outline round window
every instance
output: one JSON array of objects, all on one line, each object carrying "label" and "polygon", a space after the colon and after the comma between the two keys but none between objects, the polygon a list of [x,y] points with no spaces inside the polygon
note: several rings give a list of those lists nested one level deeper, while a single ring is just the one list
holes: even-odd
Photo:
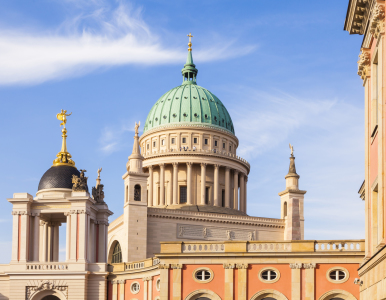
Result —
[{"label": "round window", "polygon": [[335,281],[340,281],[345,279],[346,275],[344,271],[340,270],[334,270],[330,272],[329,275],[330,278]]},{"label": "round window", "polygon": [[140,290],[140,286],[138,282],[133,282],[131,285],[131,291],[133,294],[137,294]]},{"label": "round window", "polygon": [[332,283],[339,284],[346,282],[349,278],[350,277],[349,272],[346,268],[339,266],[340,267],[336,267],[338,266],[330,268],[326,273],[326,279]]},{"label": "round window", "polygon": [[277,282],[280,278],[280,274],[279,270],[273,267],[266,267],[268,268],[264,268],[259,271],[258,277],[262,282],[271,284]]},{"label": "round window", "polygon": [[261,276],[264,280],[271,281],[275,280],[277,278],[277,274],[276,271],[272,270],[266,270],[262,272]]},{"label": "round window", "polygon": [[212,270],[208,268],[204,268],[202,267],[198,269],[196,269],[193,273],[193,278],[196,282],[201,283],[207,283],[211,281],[212,281],[214,275]]},{"label": "round window", "polygon": [[197,280],[201,281],[205,281],[210,279],[211,275],[209,271],[205,270],[201,270],[197,271],[195,276]]}]

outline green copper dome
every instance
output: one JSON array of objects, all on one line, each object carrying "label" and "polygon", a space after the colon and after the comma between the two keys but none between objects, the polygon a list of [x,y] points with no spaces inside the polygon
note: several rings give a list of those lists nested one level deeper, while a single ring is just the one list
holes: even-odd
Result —
[{"label": "green copper dome", "polygon": [[195,124],[199,125],[217,127],[224,129],[234,134],[234,128],[232,120],[227,110],[223,104],[216,96],[206,89],[196,84],[196,76],[198,72],[194,65],[191,51],[189,49],[187,61],[182,70],[183,80],[182,85],[175,87],[166,93],[155,103],[147,117],[144,128],[144,132],[161,126],[170,125],[191,125]]}]

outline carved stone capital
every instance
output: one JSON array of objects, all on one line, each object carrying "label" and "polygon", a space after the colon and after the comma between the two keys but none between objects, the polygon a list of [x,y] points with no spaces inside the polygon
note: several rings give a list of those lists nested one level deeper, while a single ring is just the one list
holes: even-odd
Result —
[{"label": "carved stone capital", "polygon": [[159,264],[158,267],[160,269],[169,269],[170,268],[170,264]]},{"label": "carved stone capital", "polygon": [[146,281],[152,281],[153,280],[152,276],[148,276],[150,277],[145,277],[141,279],[145,282]]},{"label": "carved stone capital", "polygon": [[66,217],[71,215],[71,213],[69,212],[65,212],[64,214]]},{"label": "carved stone capital", "polygon": [[171,268],[174,269],[182,269],[183,265],[181,264],[171,264]]},{"label": "carved stone capital", "polygon": [[236,264],[236,268],[239,269],[248,269],[248,266],[250,265],[242,263],[240,264]]},{"label": "carved stone capital", "polygon": [[193,165],[193,162],[186,162],[186,164],[189,168],[190,167]]},{"label": "carved stone capital", "polygon": [[173,167],[174,167],[178,166],[178,162],[172,162]]},{"label": "carved stone capital", "polygon": [[203,166],[205,168],[207,165],[207,163],[202,163],[200,164],[202,168]]},{"label": "carved stone capital", "polygon": [[316,267],[316,263],[304,263],[303,266],[304,269],[315,269]]},{"label": "carved stone capital", "polygon": [[223,265],[224,269],[234,269],[235,268],[235,264],[229,263],[224,263]]},{"label": "carved stone capital", "polygon": [[29,215],[30,213],[26,211],[22,210],[24,211],[12,211],[12,215]]},{"label": "carved stone capital", "polygon": [[378,39],[380,34],[383,34],[384,32],[385,11],[385,6],[378,3],[374,5],[372,16],[370,23],[370,31],[374,37],[374,38]]},{"label": "carved stone capital", "polygon": [[301,263],[291,263],[290,266],[291,269],[301,269],[303,264]]},{"label": "carved stone capital", "polygon": [[214,168],[217,169],[222,165],[219,164],[214,164]]},{"label": "carved stone capital", "polygon": [[358,66],[358,75],[362,78],[360,79],[365,80],[366,77],[370,76],[370,54],[368,51],[362,50],[361,54],[359,55]]},{"label": "carved stone capital", "polygon": [[31,215],[35,217],[40,217],[40,213],[32,213]]},{"label": "carved stone capital", "polygon": [[126,280],[117,280],[115,281],[119,284],[125,284]]}]

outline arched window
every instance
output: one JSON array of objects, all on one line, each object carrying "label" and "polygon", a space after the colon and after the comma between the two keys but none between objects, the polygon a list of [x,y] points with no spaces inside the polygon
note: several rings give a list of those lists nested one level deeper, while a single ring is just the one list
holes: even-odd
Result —
[{"label": "arched window", "polygon": [[284,217],[287,217],[287,202],[284,202]]},{"label": "arched window", "polygon": [[134,191],[134,201],[141,201],[141,186],[137,184],[136,186],[135,184]]},{"label": "arched window", "polygon": [[117,242],[114,248],[112,257],[112,261],[113,265],[115,263],[121,263],[122,261],[122,255],[121,248],[119,242]]}]

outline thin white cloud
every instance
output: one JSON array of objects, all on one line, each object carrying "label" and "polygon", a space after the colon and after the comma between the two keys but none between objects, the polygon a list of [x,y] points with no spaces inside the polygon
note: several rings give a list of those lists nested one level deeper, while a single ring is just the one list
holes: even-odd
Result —
[{"label": "thin white cloud", "polygon": [[[104,155],[109,155],[113,153],[122,149],[127,149],[128,143],[128,132],[134,132],[134,126],[135,122],[132,121],[126,122],[121,122],[121,125],[110,125],[103,128],[100,139],[99,138],[100,150]],[[133,126],[128,126],[133,123]]]},{"label": "thin white cloud", "polygon": [[[103,4],[103,1],[93,1],[94,9],[84,13],[79,13],[61,24],[55,32],[43,32],[35,30],[0,28],[0,85],[25,84],[36,84],[50,80],[82,75],[98,68],[130,64],[137,65],[150,65],[180,63],[186,58],[186,49],[181,47],[164,46],[150,27],[143,21],[140,9],[134,9],[122,3],[116,8],[112,9]],[[219,46],[214,44],[202,51],[195,51],[195,59],[202,61],[209,61],[244,55],[254,50],[256,46],[235,46],[235,40]]]}]

